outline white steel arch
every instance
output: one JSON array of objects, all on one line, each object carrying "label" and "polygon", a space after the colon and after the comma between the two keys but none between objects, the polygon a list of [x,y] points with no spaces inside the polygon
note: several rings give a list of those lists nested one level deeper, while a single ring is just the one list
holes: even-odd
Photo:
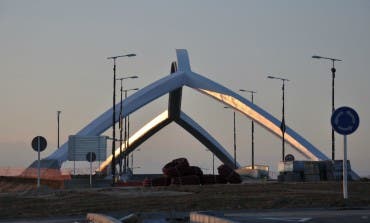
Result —
[{"label": "white steel arch", "polygon": [[[183,49],[176,49],[178,66],[178,71],[155,82],[138,91],[123,101],[124,110],[123,115],[125,117],[154,100],[185,85],[213,98],[220,101],[245,115],[277,136],[282,137],[280,126],[280,121],[258,106],[252,103],[247,99],[219,84],[194,72],[191,70],[187,51]],[[324,160],[329,158],[300,135],[287,126],[285,136],[285,140],[299,152],[306,157],[313,160]],[[99,135],[112,126],[112,107],[90,123],[78,132],[77,135]],[[45,159],[58,161],[59,166],[67,160],[68,146],[67,142]],[[116,113],[115,119],[117,123],[120,115]],[[195,122],[190,122],[195,127]],[[228,152],[219,150],[222,153]],[[230,157],[229,154],[225,155]],[[209,140],[215,140],[213,138]]]}]

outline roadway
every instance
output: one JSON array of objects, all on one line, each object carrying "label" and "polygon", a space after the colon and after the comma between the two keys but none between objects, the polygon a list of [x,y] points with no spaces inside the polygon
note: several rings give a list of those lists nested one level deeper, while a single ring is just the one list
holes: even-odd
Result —
[{"label": "roadway", "polygon": [[[326,223],[361,223],[370,222],[370,209],[350,210],[326,209],[309,209],[305,210],[299,209],[300,210],[290,209],[279,210],[273,209],[275,210],[251,211],[239,211],[217,212],[200,212],[200,214],[205,214],[205,215],[218,217],[229,220],[230,222],[255,223],[286,223],[293,222]],[[206,222],[205,220],[200,222]]]},{"label": "roadway", "polygon": [[[255,211],[251,210],[241,211],[213,211],[195,212],[203,216],[205,216],[198,221],[207,223],[211,222],[216,223],[221,221],[210,220],[209,217],[216,217],[226,219],[223,223],[229,222],[252,223],[334,223],[370,223],[370,209],[347,210],[331,209],[274,209],[272,210],[261,210]],[[153,212],[149,213],[141,213],[141,223],[164,223],[174,221],[181,223],[188,222],[186,216],[190,216],[185,212]],[[1,219],[0,223],[6,222],[17,223],[47,223],[86,223],[86,216],[77,216],[75,217],[59,217],[37,218],[19,219],[9,220]],[[108,215],[118,218],[125,216],[128,213],[123,213],[115,212]],[[190,215],[194,213],[193,211]]]}]

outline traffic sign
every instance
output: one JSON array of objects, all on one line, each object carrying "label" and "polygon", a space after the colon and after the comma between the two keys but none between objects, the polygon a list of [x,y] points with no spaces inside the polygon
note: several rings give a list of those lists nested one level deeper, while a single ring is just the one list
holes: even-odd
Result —
[{"label": "traffic sign", "polygon": [[89,162],[94,162],[96,159],[96,154],[93,152],[88,152],[86,155],[86,160]]},{"label": "traffic sign", "polygon": [[284,159],[285,162],[292,161],[296,160],[295,159],[295,157],[291,154],[287,154]]},{"label": "traffic sign", "polygon": [[349,107],[344,106],[339,108],[334,111],[331,117],[331,123],[334,130],[338,133],[342,135],[347,135],[351,134],[357,130],[360,121],[357,112],[353,109]]},{"label": "traffic sign", "polygon": [[93,152],[88,152],[86,155],[86,159],[90,164],[90,187],[92,187],[92,161],[93,163],[96,159],[96,154]]},{"label": "traffic sign", "polygon": [[340,107],[334,111],[331,117],[331,123],[334,130],[338,133],[343,135],[343,190],[343,198],[346,199],[348,198],[347,175],[347,135],[351,134],[357,130],[360,121],[357,112],[353,109],[349,107]]},{"label": "traffic sign", "polygon": [[31,143],[33,150],[37,151],[36,152],[40,151],[41,152],[45,150],[47,146],[47,142],[45,138],[42,136],[37,136],[35,137],[34,137]]},{"label": "traffic sign", "polygon": [[34,137],[31,143],[32,148],[38,153],[38,171],[37,184],[37,188],[40,188],[40,152],[44,150],[47,146],[47,142],[45,138],[41,136],[37,136],[35,137]]}]

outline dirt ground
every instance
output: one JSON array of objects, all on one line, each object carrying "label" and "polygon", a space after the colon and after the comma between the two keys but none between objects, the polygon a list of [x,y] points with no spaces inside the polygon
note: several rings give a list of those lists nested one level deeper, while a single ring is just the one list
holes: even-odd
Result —
[{"label": "dirt ground", "polygon": [[26,183],[14,182],[10,183],[2,179],[0,183],[0,219],[13,218],[39,217],[84,215],[89,212],[107,213],[116,211],[131,212],[185,211],[218,210],[238,210],[255,209],[288,208],[339,207],[337,208],[363,207],[370,208],[370,182],[349,182],[349,198],[346,202],[342,198],[341,182],[295,183],[259,182],[240,184],[180,186],[158,187],[126,187],[79,189],[70,190],[62,189],[55,190],[48,187],[43,187],[38,191]]}]

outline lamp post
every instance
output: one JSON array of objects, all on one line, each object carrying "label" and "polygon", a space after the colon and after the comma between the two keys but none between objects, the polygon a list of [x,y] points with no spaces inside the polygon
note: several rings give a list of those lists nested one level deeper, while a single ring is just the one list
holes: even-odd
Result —
[{"label": "lamp post", "polygon": [[[236,123],[235,110],[233,110],[233,140],[234,156],[234,169],[238,168],[237,167],[236,160]],[[228,109],[231,107],[226,106],[223,108]]]},{"label": "lamp post", "polygon": [[211,150],[207,149],[205,150],[208,151],[212,154],[212,174],[215,175],[214,168],[215,164],[214,166],[215,162],[215,156],[213,152]]},{"label": "lamp post", "polygon": [[109,57],[106,59],[112,59],[113,61],[113,105],[112,124],[112,130],[113,128],[112,136],[113,140],[112,141],[112,160],[111,164],[112,178],[112,182],[113,186],[115,182],[115,164],[116,166],[115,157],[115,140],[116,142],[115,133],[115,117],[116,113],[115,111],[115,107],[116,99],[115,101],[116,87],[116,62],[117,58],[124,57],[133,57],[137,55],[135,54],[125,54],[127,55],[122,55]]},{"label": "lamp post", "polygon": [[282,119],[280,128],[282,132],[282,161],[284,161],[285,153],[285,132],[286,128],[285,123],[285,81],[289,81],[288,79],[279,77],[271,76],[266,77],[270,79],[275,79],[280,80],[283,82],[282,85]]},{"label": "lamp post", "polygon": [[[126,150],[128,149],[130,145],[129,146],[130,129],[130,117],[131,116],[127,115],[127,129],[126,126],[126,117],[125,120],[125,139],[126,147],[125,145]],[[127,97],[127,92],[132,91],[136,91],[140,89],[138,88],[134,88],[132,89],[128,89],[124,90],[125,94],[125,100]],[[131,164],[132,174],[133,172],[133,151],[131,154]],[[127,167],[129,167],[129,163],[127,158],[127,162],[125,161],[127,163]]]},{"label": "lamp post", "polygon": [[215,165],[215,156],[213,152],[212,153],[212,172],[214,176],[215,174],[215,167],[214,169]]},{"label": "lamp post", "polygon": [[57,111],[57,144],[59,150],[60,147],[60,117],[61,111]]},{"label": "lamp post", "polygon": [[[311,57],[315,59],[322,59],[331,60],[332,62],[332,66],[331,70],[332,74],[332,113],[334,112],[335,108],[334,99],[335,99],[334,95],[335,91],[334,87],[335,73],[336,72],[335,65],[335,61],[341,61],[343,60],[333,58],[323,57],[315,55]],[[332,127],[331,131],[332,145],[332,160],[335,160],[335,139],[334,130]]]},{"label": "lamp post", "polygon": [[[122,173],[122,140],[123,142],[122,135],[123,128],[122,128],[123,110],[123,96],[122,98],[123,92],[123,80],[128,79],[135,79],[139,77],[137,76],[129,76],[127,77],[126,77],[119,78],[115,79],[120,81],[120,107],[119,120],[120,138],[120,153],[119,158],[120,156],[119,163],[119,173],[120,177]],[[126,149],[126,146],[125,147]]]},{"label": "lamp post", "polygon": [[[252,119],[251,124],[251,153],[252,169],[254,169],[254,122]],[[254,103],[254,94],[258,92],[254,91],[252,91],[243,89],[239,89],[239,91],[243,92],[247,92],[251,93],[251,101],[253,105]]]}]

